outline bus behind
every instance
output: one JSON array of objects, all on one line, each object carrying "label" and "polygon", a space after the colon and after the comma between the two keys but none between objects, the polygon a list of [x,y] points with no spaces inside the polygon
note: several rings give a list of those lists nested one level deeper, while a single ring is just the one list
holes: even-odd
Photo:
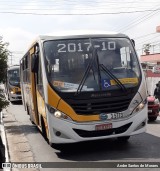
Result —
[{"label": "bus behind", "polygon": [[22,100],[21,95],[20,81],[19,70],[20,66],[14,65],[16,66],[12,66],[7,69],[7,77],[5,85],[6,93],[8,97],[8,100],[11,102],[20,101]]}]

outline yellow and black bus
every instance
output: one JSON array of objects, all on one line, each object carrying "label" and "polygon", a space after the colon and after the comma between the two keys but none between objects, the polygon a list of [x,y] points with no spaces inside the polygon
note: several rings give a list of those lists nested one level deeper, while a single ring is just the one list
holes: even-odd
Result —
[{"label": "yellow and black bus", "polygon": [[144,132],[146,128],[147,116],[147,97],[145,80],[139,60],[135,50],[133,41],[127,36],[123,34],[87,31],[85,32],[75,32],[55,34],[54,36],[40,36],[31,46],[20,62],[21,79],[23,102],[32,122],[36,124],[46,138],[48,138],[50,144],[69,143],[92,140],[112,138],[116,137],[122,140],[128,140],[130,136]]},{"label": "yellow and black bus", "polygon": [[5,86],[5,90],[9,101],[13,102],[17,101],[21,101],[22,99],[21,95],[20,80],[20,75],[19,77],[20,71],[20,67],[19,65],[15,65],[10,67],[7,69],[7,76]]}]

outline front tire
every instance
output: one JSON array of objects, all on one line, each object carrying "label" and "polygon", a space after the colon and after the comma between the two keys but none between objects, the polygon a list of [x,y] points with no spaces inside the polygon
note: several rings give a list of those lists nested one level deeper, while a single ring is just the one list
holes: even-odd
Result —
[{"label": "front tire", "polygon": [[49,143],[49,145],[53,148],[57,150],[61,150],[59,151],[64,152],[69,149],[68,146],[68,144],[61,144]]},{"label": "front tire", "polygon": [[153,122],[154,121],[158,118],[156,117],[149,117],[149,121]]},{"label": "front tire", "polygon": [[8,95],[8,101],[10,101],[10,98],[8,93],[7,97]]},{"label": "front tire", "polygon": [[42,134],[44,138],[44,139],[48,141],[47,134],[44,121],[42,117],[41,120],[41,122]]}]

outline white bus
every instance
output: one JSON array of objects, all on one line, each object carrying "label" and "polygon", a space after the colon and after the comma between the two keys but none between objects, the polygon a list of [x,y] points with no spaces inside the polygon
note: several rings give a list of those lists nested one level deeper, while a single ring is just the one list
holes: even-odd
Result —
[{"label": "white bus", "polygon": [[105,139],[117,137],[121,140],[128,140],[130,136],[142,133],[146,130],[147,116],[147,97],[145,80],[140,63],[135,50],[133,41],[127,36],[123,34],[100,32],[93,32],[75,32],[62,34],[53,36],[40,36],[32,45],[28,50],[20,62],[21,68],[21,81],[23,98],[23,102],[32,122],[34,122],[42,132],[44,136],[48,139],[50,144],[72,143],[76,142],[92,140]]}]

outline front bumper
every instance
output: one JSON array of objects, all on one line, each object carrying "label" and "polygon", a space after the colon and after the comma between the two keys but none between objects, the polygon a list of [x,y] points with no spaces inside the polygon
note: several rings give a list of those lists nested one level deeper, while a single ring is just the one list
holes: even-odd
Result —
[{"label": "front bumper", "polygon": [[10,99],[11,103],[13,101],[21,101],[22,100],[22,96],[18,94],[11,94],[10,92]]},{"label": "front bumper", "polygon": [[[85,141],[103,139],[118,137],[125,136],[129,136],[142,133],[145,132],[148,115],[148,110],[147,105],[146,105],[143,110],[142,109],[139,113],[135,114],[129,118],[125,118],[124,120],[109,121],[93,122],[85,122],[81,123],[65,121],[60,119],[55,118],[52,114],[48,114],[48,118],[49,134],[49,141],[52,143],[71,143]],[[96,125],[104,124],[108,124],[106,123],[112,123],[112,129],[110,129],[103,131],[98,131],[98,133],[95,129]]]}]

